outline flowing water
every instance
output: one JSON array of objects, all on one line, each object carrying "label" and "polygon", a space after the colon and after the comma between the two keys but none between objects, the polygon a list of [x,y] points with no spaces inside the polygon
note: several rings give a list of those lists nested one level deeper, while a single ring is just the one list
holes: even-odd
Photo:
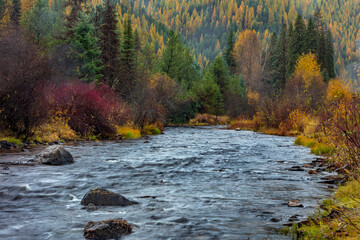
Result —
[{"label": "flowing water", "polygon": [[[265,135],[248,131],[234,131],[224,130],[219,127],[204,127],[200,128],[167,128],[164,135],[154,136],[146,143],[142,140],[83,142],[65,147],[75,156],[75,164],[60,166],[11,167],[0,170],[0,239],[83,239],[83,229],[88,221],[124,218],[135,226],[134,233],[123,238],[127,240],[144,239],[288,239],[277,234],[277,230],[295,214],[305,217],[316,209],[317,201],[331,194],[326,185],[318,183],[320,176],[315,176],[302,172],[289,171],[288,168],[309,162],[315,158],[308,149],[293,145],[294,138]],[[129,207],[101,207],[96,211],[89,211],[81,207],[80,202],[85,193],[94,187],[103,187],[140,203]],[[11,158],[22,160],[33,157],[40,150],[16,155],[0,154],[0,161]],[[288,200],[299,199],[305,208],[291,208],[286,205]]]}]

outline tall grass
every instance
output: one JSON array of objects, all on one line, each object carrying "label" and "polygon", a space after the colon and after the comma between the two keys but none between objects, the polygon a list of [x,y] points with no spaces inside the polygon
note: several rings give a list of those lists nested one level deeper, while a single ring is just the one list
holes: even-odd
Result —
[{"label": "tall grass", "polygon": [[313,138],[309,138],[303,135],[301,135],[296,138],[295,143],[297,145],[301,145],[306,147],[311,148],[311,153],[315,154],[316,155],[326,155],[333,154],[334,152],[334,148],[329,145],[325,143],[320,142]]}]

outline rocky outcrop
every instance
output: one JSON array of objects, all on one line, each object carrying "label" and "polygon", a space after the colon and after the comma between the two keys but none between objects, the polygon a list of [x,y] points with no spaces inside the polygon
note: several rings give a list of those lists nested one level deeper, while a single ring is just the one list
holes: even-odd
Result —
[{"label": "rocky outcrop", "polygon": [[132,227],[126,220],[120,219],[113,219],[109,220],[103,221],[98,222],[92,221],[87,224],[84,229],[84,235],[86,239],[102,240],[111,239],[118,239],[122,237],[124,235],[130,234],[132,231]]},{"label": "rocky outcrop", "polygon": [[102,188],[93,188],[84,196],[81,202],[81,204],[86,206],[92,203],[98,206],[127,206],[135,204],[138,202],[134,202],[129,200],[123,196],[119,194],[112,192]]},{"label": "rocky outcrop", "polygon": [[52,165],[58,165],[69,164],[74,163],[74,160],[71,154],[61,146],[50,146],[45,149],[35,157],[34,161],[37,163]]}]

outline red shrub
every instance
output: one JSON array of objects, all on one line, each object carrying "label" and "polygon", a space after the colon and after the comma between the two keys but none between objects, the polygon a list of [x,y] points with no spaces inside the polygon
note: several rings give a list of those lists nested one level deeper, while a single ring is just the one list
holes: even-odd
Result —
[{"label": "red shrub", "polygon": [[101,134],[106,137],[116,133],[115,124],[122,124],[130,119],[130,111],[125,104],[120,102],[115,92],[106,85],[102,85],[98,86],[94,84],[88,84],[80,82],[74,82],[70,83],[66,83],[53,89],[50,100],[52,102],[53,108],[60,112],[59,114],[67,117],[69,126],[77,132],[83,135]]}]

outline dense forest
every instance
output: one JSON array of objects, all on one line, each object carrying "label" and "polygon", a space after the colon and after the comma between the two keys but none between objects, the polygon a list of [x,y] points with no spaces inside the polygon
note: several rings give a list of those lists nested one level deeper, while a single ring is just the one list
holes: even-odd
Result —
[{"label": "dense forest", "polygon": [[[345,7],[330,3],[306,4],[302,1],[283,1],[279,4],[257,3],[250,1],[200,1],[190,2],[164,1],[107,1],[103,3],[98,1],[67,0],[7,1],[1,0],[1,70],[0,109],[3,132],[24,139],[47,132],[55,138],[94,137],[110,137],[120,133],[122,126],[131,124],[143,131],[145,127],[152,126],[160,129],[166,124],[186,123],[197,114],[227,115],[233,119],[242,118],[258,120],[261,126],[291,130],[293,124],[283,127],[296,115],[316,115],[325,98],[328,83],[339,75],[357,78],[356,63],[346,76],[344,64],[356,61],[357,4],[351,1],[347,2],[350,17],[339,31],[352,33],[343,38],[333,27],[338,25],[336,15],[343,21]],[[334,8],[337,13],[332,20],[328,19],[326,8]],[[276,9],[281,9],[280,14],[275,14]],[[357,81],[353,81],[352,87],[356,86]],[[5,64],[9,61],[16,64]],[[61,129],[67,129],[64,134]]]},{"label": "dense forest", "polygon": [[360,14],[360,7],[357,0],[323,1],[289,0],[276,0],[272,1],[264,0],[259,1],[249,0],[217,0],[177,1],[137,0],[135,3],[136,8],[140,6],[146,9],[147,13],[168,27],[175,29],[185,37],[192,48],[196,49],[196,54],[200,54],[210,60],[214,59],[219,51],[224,49],[226,42],[225,34],[231,29],[238,33],[246,29],[254,29],[259,35],[263,43],[269,43],[272,32],[280,33],[281,28],[284,24],[288,25],[294,22],[298,13],[304,16],[307,20],[319,9],[323,14],[324,20],[335,39],[335,60],[338,65],[341,66],[356,59],[355,49],[355,41],[359,34]]}]

